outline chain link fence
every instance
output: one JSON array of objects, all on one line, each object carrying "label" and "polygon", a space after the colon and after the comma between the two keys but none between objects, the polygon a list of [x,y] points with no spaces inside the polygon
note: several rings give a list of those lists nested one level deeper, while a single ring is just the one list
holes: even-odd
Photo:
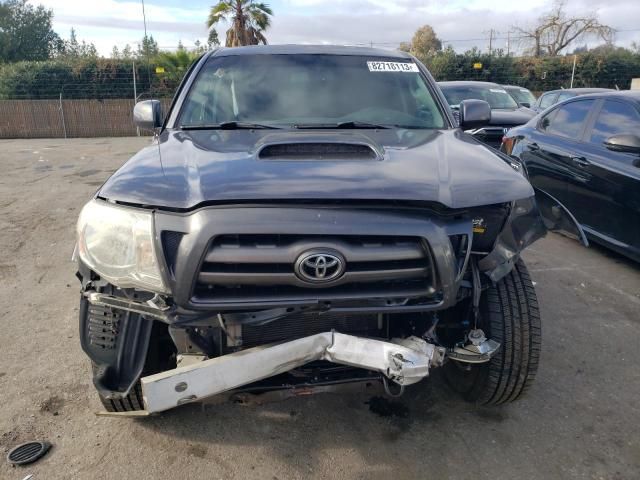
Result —
[{"label": "chain link fence", "polygon": [[88,59],[72,62],[67,61],[25,62],[0,66],[0,138],[49,138],[104,137],[150,135],[150,132],[139,131],[133,123],[133,108],[136,102],[143,99],[157,98],[161,101],[164,111],[168,110],[172,97],[188,66],[174,68],[170,71],[147,64],[129,60]]},{"label": "chain link fence", "polygon": [[[190,64],[198,56],[174,57],[165,55],[169,60],[110,59],[102,58],[79,59],[72,62],[61,60],[42,62],[22,62],[0,66],[0,139],[46,137],[57,138],[148,135],[148,132],[138,132],[133,123],[132,114],[134,103],[139,99],[160,98],[166,113],[172,97]],[[537,95],[548,90],[573,87],[601,87],[629,89],[633,78],[640,77],[640,53],[615,48],[604,53],[589,52],[576,55],[536,58],[482,53],[475,49],[461,54],[446,50],[423,60],[437,80],[474,80],[516,85],[528,88]]]},{"label": "chain link fence", "polygon": [[[15,138],[63,138],[86,137],[111,137],[145,135],[151,135],[150,131],[138,131],[134,125],[132,112],[135,101],[127,99],[108,99],[94,100],[90,99],[50,100],[0,100],[0,138],[6,139]],[[161,99],[165,112],[169,107],[170,99]]]}]

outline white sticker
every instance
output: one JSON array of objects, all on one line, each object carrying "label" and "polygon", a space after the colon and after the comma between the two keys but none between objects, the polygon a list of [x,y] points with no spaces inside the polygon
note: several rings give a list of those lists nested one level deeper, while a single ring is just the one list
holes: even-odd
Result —
[{"label": "white sticker", "polygon": [[520,89],[519,88],[520,92],[524,93],[528,93],[528,90],[526,89]]},{"label": "white sticker", "polygon": [[399,62],[388,62],[372,61],[368,61],[367,64],[370,72],[411,72],[415,73],[419,72],[418,67],[415,63]]},{"label": "white sticker", "polygon": [[490,91],[496,93],[502,93],[507,94],[506,90],[501,89],[497,89],[491,88]]}]

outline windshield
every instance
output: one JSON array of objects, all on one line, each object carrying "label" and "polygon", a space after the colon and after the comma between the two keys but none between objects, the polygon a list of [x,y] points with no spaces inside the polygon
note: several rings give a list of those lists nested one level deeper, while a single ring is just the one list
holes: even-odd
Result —
[{"label": "windshield", "polygon": [[511,96],[519,103],[527,103],[531,106],[536,102],[536,98],[529,90],[525,88],[515,87],[507,87],[506,89]]},{"label": "windshield", "polygon": [[245,55],[212,57],[199,73],[185,100],[178,122],[179,127],[215,126],[232,122],[233,126],[254,124],[259,126],[312,128],[316,126],[327,128],[333,125],[345,124],[353,128],[366,128],[366,124],[391,127],[418,128],[445,128],[444,117],[416,64],[410,60],[355,56],[323,55],[301,55]]},{"label": "windshield", "polygon": [[453,108],[457,108],[463,100],[472,99],[484,100],[489,103],[491,109],[510,109],[519,108],[514,99],[502,88],[497,85],[493,86],[489,85],[441,85],[441,89],[449,104]]}]

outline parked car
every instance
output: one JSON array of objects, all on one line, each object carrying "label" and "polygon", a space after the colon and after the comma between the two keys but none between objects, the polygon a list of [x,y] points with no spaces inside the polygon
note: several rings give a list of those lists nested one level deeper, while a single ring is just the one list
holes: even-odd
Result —
[{"label": "parked car", "polygon": [[503,135],[511,128],[524,124],[534,116],[535,112],[528,108],[520,106],[503,87],[495,83],[470,81],[453,81],[438,83],[449,105],[454,112],[458,112],[461,101],[473,99],[485,101],[491,106],[491,119],[487,124],[467,131],[481,141],[497,149],[500,148]]},{"label": "parked car", "polygon": [[536,97],[530,90],[523,87],[512,85],[501,85],[507,92],[519,105],[523,107],[530,108],[536,103]]},{"label": "parked car", "polygon": [[[485,147],[457,128],[445,99],[427,70],[409,54],[368,48],[299,46],[257,46],[221,49],[203,55],[188,72],[165,118],[158,101],[148,100],[135,105],[134,116],[137,126],[155,131],[155,140],[114,173],[82,210],[77,227],[78,276],[81,282],[80,343],[93,364],[94,384],[107,411],[143,416],[237,389],[253,391],[379,381],[394,395],[427,376],[432,367],[442,366],[449,381],[470,401],[498,405],[518,399],[534,379],[540,353],[540,321],[535,291],[520,252],[546,232],[535,203],[533,190],[519,166],[505,155]],[[491,118],[490,105],[477,99],[459,103],[460,125],[467,130],[480,127]]]},{"label": "parked car", "polygon": [[532,106],[532,109],[538,113],[546,109],[555,104],[577,96],[595,93],[608,92],[616,91],[615,90],[604,88],[572,88],[570,89],[562,89],[549,91],[542,94]]},{"label": "parked car", "polygon": [[588,239],[601,244],[640,262],[640,91],[602,93],[580,96],[560,103],[523,126],[508,132],[502,150],[524,163],[530,179],[537,192],[538,202],[550,228],[568,231],[588,245]]}]

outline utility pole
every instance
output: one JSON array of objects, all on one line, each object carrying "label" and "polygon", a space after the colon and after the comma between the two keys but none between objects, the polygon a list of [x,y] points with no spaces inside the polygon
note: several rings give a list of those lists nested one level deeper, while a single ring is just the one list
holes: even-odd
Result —
[{"label": "utility pole", "polygon": [[494,30],[492,29],[490,30],[489,45],[489,55],[493,54],[492,53],[492,49],[493,37]]},{"label": "utility pole", "polygon": [[[137,89],[136,74],[135,61],[132,61],[133,84],[134,98],[134,106],[136,102],[137,104]],[[137,136],[140,136],[140,131],[139,127],[136,127]]]},{"label": "utility pole", "polygon": [[493,28],[489,30],[491,31],[486,32],[488,31],[482,32],[486,34],[487,32],[489,35],[489,45],[488,52],[489,50],[489,55],[491,55],[493,50],[493,40],[494,34],[498,33]]},{"label": "utility pole", "polygon": [[507,44],[506,42],[507,56],[511,55],[510,54],[510,31],[508,31],[507,34]]},{"label": "utility pole", "polygon": [[147,63],[147,69],[149,85],[149,89],[150,97],[153,98],[152,89],[152,85],[151,68],[149,54],[149,40],[147,34],[147,25],[146,20],[145,5],[144,0],[141,0],[144,29],[143,52],[145,54]]},{"label": "utility pole", "polygon": [[65,121],[63,105],[62,100],[62,90],[59,95],[59,109],[61,117],[62,124],[64,135],[65,140],[67,137],[66,123]]},{"label": "utility pole", "polygon": [[574,55],[573,65],[571,78],[570,87],[571,88],[573,88],[574,79],[576,66],[577,56],[578,55]]}]

